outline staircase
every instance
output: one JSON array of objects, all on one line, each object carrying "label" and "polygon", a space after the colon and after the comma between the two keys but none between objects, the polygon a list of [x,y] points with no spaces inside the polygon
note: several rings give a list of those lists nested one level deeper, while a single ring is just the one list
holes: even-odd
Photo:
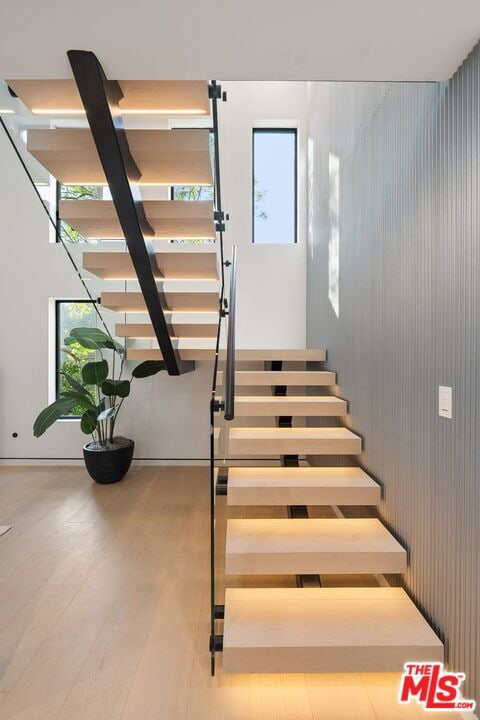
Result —
[{"label": "staircase", "polygon": [[127,342],[127,360],[164,359],[169,373],[173,375],[192,370],[194,361],[212,359],[215,353],[220,301],[223,285],[223,215],[220,204],[218,162],[216,168],[216,201],[144,200],[140,194],[142,187],[157,187],[160,194],[173,186],[214,186],[208,128],[166,129],[125,129],[122,118],[130,116],[195,117],[212,115],[217,133],[216,102],[221,95],[218,86],[198,81],[107,81],[95,56],[89,52],[73,51],[68,54],[76,80],[68,81],[10,81],[10,86],[34,115],[87,116],[90,128],[33,128],[28,131],[27,150],[59,183],[66,185],[109,186],[112,199],[59,200],[58,219],[65,222],[87,240],[104,241],[125,241],[125,251],[84,251],[82,259],[83,277],[102,279],[101,307],[124,315],[111,331]]},{"label": "staircase", "polygon": [[[236,349],[234,345],[235,285],[233,264],[230,299],[227,303],[223,241],[225,222],[220,192],[217,104],[223,93],[214,82],[108,81],[93,53],[69,52],[75,81],[9,81],[12,88],[34,115],[86,115],[89,128],[35,128],[28,131],[28,152],[62,184],[109,186],[111,199],[60,201],[58,216],[87,239],[125,241],[125,251],[85,250],[82,263],[86,277],[102,281],[100,306],[119,315],[113,333],[127,342],[127,360],[164,359],[169,375],[192,371],[194,361],[211,360],[214,366],[211,402],[211,659],[214,673],[216,653],[222,651],[224,673],[400,671],[406,661],[443,661],[443,645],[402,587],[361,586],[360,576],[401,575],[407,568],[406,550],[375,515],[381,500],[381,487],[356,462],[362,450],[362,438],[346,426],[347,401],[335,395],[336,373],[317,367],[327,359],[323,349]],[[216,157],[212,174],[209,129],[125,129],[122,117],[147,114],[171,117],[200,116],[212,114]],[[246,516],[227,519],[225,550],[225,601],[217,604],[215,540],[217,503],[224,501],[232,516],[240,506]],[[215,186],[215,202],[142,199],[142,186]],[[370,517],[344,517],[339,508],[373,508]],[[221,340],[228,318],[228,341]],[[330,507],[335,517],[321,516]],[[195,239],[195,244],[171,242]]]},{"label": "staircase", "polygon": [[[225,460],[216,473],[216,495],[226,497],[226,507],[233,511],[241,506],[246,517],[227,519],[225,550],[225,605],[216,607],[213,649],[222,649],[224,673],[375,672],[400,671],[407,660],[443,660],[443,645],[403,588],[376,585],[375,577],[404,574],[407,566],[407,552],[372,511],[371,517],[344,517],[338,506],[374,510],[381,501],[381,488],[355,461],[362,450],[362,438],[343,425],[348,410],[346,400],[334,396],[335,372],[297,367],[310,360],[325,361],[324,351],[287,351],[262,355],[261,351],[237,353],[235,420],[232,424],[218,424],[217,456],[220,460],[222,443],[226,447]],[[272,508],[285,507],[285,517],[272,517]],[[306,456],[320,459],[320,467],[308,465]],[[320,517],[322,510],[334,509],[335,517]],[[251,369],[252,360],[263,361],[263,368]],[[372,575],[372,586],[362,587],[363,579]],[[317,419],[320,427],[307,426],[307,419]],[[328,587],[322,587],[322,576],[328,578]],[[223,620],[223,633],[217,632]]]}]

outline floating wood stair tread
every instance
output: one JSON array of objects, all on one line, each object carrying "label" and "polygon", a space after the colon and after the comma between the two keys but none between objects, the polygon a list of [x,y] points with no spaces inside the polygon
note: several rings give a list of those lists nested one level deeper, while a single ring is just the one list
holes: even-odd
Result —
[{"label": "floating wood stair tread", "polygon": [[359,588],[243,588],[226,590],[223,650],[223,669],[224,673],[355,672],[399,672],[406,661],[443,661],[443,644],[402,588],[363,587]]},{"label": "floating wood stair tread", "polygon": [[231,427],[229,431],[229,451],[232,456],[254,454],[265,455],[292,454],[325,454],[356,455],[361,452],[361,438],[346,428],[341,427],[299,428],[289,428],[267,427],[253,428]]},{"label": "floating wood stair tread", "polygon": [[217,264],[218,264],[218,258],[215,246],[207,245],[176,245],[168,244],[155,253],[158,267],[163,277],[167,278],[186,279],[191,278],[198,279],[216,279],[219,277]]},{"label": "floating wood stair tread", "polygon": [[236,361],[317,361],[322,362],[326,360],[326,351],[323,349],[236,349]]},{"label": "floating wood stair tread", "polygon": [[[139,185],[212,185],[212,176],[209,149],[209,129],[183,129],[181,130],[127,130],[126,133],[131,153],[141,174]],[[62,184],[84,184],[105,185],[106,179],[90,131],[86,129],[58,129],[32,129],[28,131],[27,142],[27,150]]]},{"label": "floating wood stair tread", "polygon": [[285,397],[269,396],[237,396],[235,400],[235,412],[236,416],[250,417],[255,416],[337,416],[347,415],[347,404],[345,400],[332,396],[285,396]]},{"label": "floating wood stair tread", "polygon": [[[215,229],[213,217],[213,204],[209,201],[188,202],[184,201],[157,201],[145,200],[143,204],[147,219],[154,232],[150,237],[172,239],[215,239]],[[59,207],[59,214],[61,219],[65,221],[83,236],[87,238],[104,239],[123,239],[124,235],[119,222],[113,202],[106,200],[61,200]]]},{"label": "floating wood stair tread", "polygon": [[[327,386],[335,385],[336,381],[336,375],[334,372],[326,371],[249,371],[240,370],[236,372],[235,379],[236,385],[241,386]],[[219,383],[223,382],[223,375],[219,375]]]},{"label": "floating wood stair tread", "polygon": [[[166,313],[166,319],[171,324],[173,336],[178,337],[216,337],[218,326],[218,313],[195,313],[198,317],[194,318],[192,313]],[[117,323],[115,326],[115,335],[119,337],[132,338],[152,338],[156,337],[151,323],[146,322],[144,323]]]},{"label": "floating wood stair tread", "polygon": [[342,574],[365,573],[403,573],[406,569],[406,551],[377,518],[333,519],[229,519],[227,525],[226,556],[226,574]]},{"label": "floating wood stair tread", "polygon": [[[170,116],[183,115],[209,115],[208,84],[204,81],[144,81],[120,80],[119,83],[124,95],[118,106],[123,114],[158,114]],[[29,110],[35,114],[58,115],[73,115],[84,114],[84,109],[75,82],[71,80],[12,80],[7,82]]]},{"label": "floating wood stair tread", "polygon": [[[181,360],[203,361],[204,360],[213,360],[215,353],[215,348],[193,347],[183,347],[182,342],[187,338],[181,338],[176,345],[178,349]],[[162,356],[161,351],[157,348],[127,348],[126,358],[130,361],[161,360]]]},{"label": "floating wood stair tread", "polygon": [[[215,247],[203,246],[186,246],[167,243],[165,247],[155,252],[155,257],[159,271],[158,278],[199,279],[218,279],[217,254]],[[89,272],[103,279],[131,280],[137,277],[129,253],[125,252],[83,252],[83,268]]]},{"label": "floating wood stair tread", "polygon": [[[168,308],[174,311],[197,311],[202,312],[215,311],[218,309],[219,301],[218,293],[186,292],[181,293],[171,292],[166,292],[165,297]],[[105,292],[101,294],[101,305],[116,312],[145,313],[146,308],[143,296],[140,292]]]},{"label": "floating wood stair tread", "polygon": [[228,473],[228,485],[227,504],[232,505],[272,505],[276,506],[303,505],[379,505],[381,498],[381,487],[360,468],[350,467],[231,467]]}]

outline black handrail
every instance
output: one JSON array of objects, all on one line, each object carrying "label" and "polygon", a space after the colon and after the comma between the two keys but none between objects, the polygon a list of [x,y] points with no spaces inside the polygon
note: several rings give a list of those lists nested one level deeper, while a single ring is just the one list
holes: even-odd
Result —
[{"label": "black handrail", "polygon": [[228,323],[227,348],[224,385],[225,399],[225,405],[224,416],[225,420],[230,421],[234,420],[235,400],[235,323],[236,301],[236,247],[233,245],[232,254],[230,284],[230,292],[228,310]]},{"label": "black handrail", "polygon": [[172,342],[173,331],[165,316],[167,305],[162,289],[157,285],[156,277],[159,273],[153,243],[145,238],[145,234],[153,234],[146,218],[138,187],[129,183],[139,182],[140,173],[131,154],[118,104],[123,96],[119,82],[108,80],[95,54],[89,51],[72,50],[67,53],[92,134],[125,238],[127,246],[138,280],[166,368],[170,375],[178,375],[193,369],[195,363],[182,361]]}]

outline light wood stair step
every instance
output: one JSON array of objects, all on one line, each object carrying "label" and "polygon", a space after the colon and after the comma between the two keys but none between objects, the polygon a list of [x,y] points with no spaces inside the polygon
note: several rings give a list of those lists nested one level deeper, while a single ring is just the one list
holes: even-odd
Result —
[{"label": "light wood stair step", "polygon": [[[215,348],[195,347],[183,347],[182,342],[185,338],[180,338],[177,344],[174,342],[178,350],[180,358],[184,360],[202,361],[213,360],[215,353]],[[127,361],[134,361],[138,362],[148,360],[161,360],[162,356],[161,351],[157,348],[127,348],[126,357]]]},{"label": "light wood stair step", "polygon": [[263,427],[257,428],[230,427],[229,432],[229,452],[231,456],[301,454],[357,455],[361,453],[362,442],[360,437],[344,427],[326,427],[314,428],[310,427],[296,428]]},{"label": "light wood stair step", "polygon": [[[209,148],[209,129],[157,130],[126,130],[126,134],[131,153],[141,174],[139,185],[212,185],[212,175]],[[27,150],[62,184],[96,185],[106,185],[106,180],[90,130],[84,129],[56,128],[58,129],[32,129],[27,132]]]},{"label": "light wood stair step", "polygon": [[[192,338],[209,337],[216,337],[218,326],[218,314],[214,313],[197,313],[198,318],[192,318],[192,313],[180,313],[166,313],[166,320],[171,324],[173,336],[178,337],[188,337]],[[115,335],[119,337],[130,338],[156,338],[152,325],[148,322],[143,323],[117,323],[115,326]]]},{"label": "light wood stair step", "polygon": [[[161,248],[155,250],[155,258],[159,270],[158,278],[179,279],[207,279],[214,280],[218,279],[217,254],[215,247],[203,246],[189,246],[167,243]],[[83,252],[83,269],[103,279],[129,280],[136,279],[136,274],[129,253],[125,252]]]},{"label": "light wood stair step", "polygon": [[334,416],[343,416],[347,414],[347,401],[333,396],[291,396],[237,396],[235,400],[235,415],[241,417],[274,416],[301,416],[305,417]]},{"label": "light wood stair step", "polygon": [[[174,239],[215,239],[216,235],[213,216],[213,204],[209,201],[201,201],[193,202],[165,200],[161,201],[143,200],[146,217],[154,233],[147,237]],[[113,202],[106,200],[61,200],[59,207],[59,217],[86,238],[105,239],[123,239],[124,235],[119,222]]]},{"label": "light wood stair step", "polygon": [[[218,310],[219,302],[219,297],[218,293],[200,292],[166,292],[165,297],[166,303],[170,310],[175,311],[180,311],[205,312]],[[113,311],[125,313],[146,313],[146,307],[143,295],[139,292],[102,292],[101,297],[101,305]]]},{"label": "light wood stair step", "polygon": [[247,361],[313,361],[322,362],[326,360],[326,353],[325,349],[236,349],[236,360],[240,362]]},{"label": "light wood stair step", "polygon": [[226,574],[250,574],[254,575],[287,574],[299,575],[306,574],[403,573],[406,569],[406,551],[377,518],[333,519],[306,518],[306,519],[229,519],[227,525],[226,554]]},{"label": "light wood stair step", "polygon": [[[208,115],[210,111],[208,95],[208,84],[204,81],[143,81],[119,80],[124,97],[119,101],[119,108],[124,115],[134,114],[145,115],[165,115],[171,117],[182,115]],[[75,82],[71,80],[8,80],[8,84],[20,98],[29,110],[35,114],[58,115],[75,115],[84,114],[84,109]]]},{"label": "light wood stair step", "polygon": [[323,505],[365,506],[381,504],[381,487],[359,467],[231,467],[228,472],[228,482],[227,505],[269,505],[278,506],[301,505]]},{"label": "light wood stair step", "polygon": [[442,643],[403,589],[390,587],[358,587],[354,588],[244,588],[226,589],[223,647],[223,672],[228,673],[268,673],[401,672],[406,661],[443,661],[444,653]]},{"label": "light wood stair step", "polygon": [[[277,371],[252,371],[238,370],[235,374],[235,382],[237,386],[332,386],[336,384],[336,373],[329,371],[291,371],[287,370]],[[224,372],[220,371],[218,381],[220,385],[223,381],[223,373]]]}]

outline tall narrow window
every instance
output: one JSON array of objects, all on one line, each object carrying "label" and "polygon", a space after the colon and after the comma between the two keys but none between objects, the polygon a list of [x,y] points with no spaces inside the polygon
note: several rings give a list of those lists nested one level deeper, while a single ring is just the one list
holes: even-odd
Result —
[{"label": "tall narrow window", "polygon": [[[95,351],[84,348],[77,343],[65,346],[63,342],[73,328],[80,327],[96,327],[97,315],[92,301],[58,300],[56,304],[56,393],[58,397],[61,390],[71,389],[65,377],[65,373],[77,381],[81,382],[81,366],[85,360],[95,359]],[[80,417],[84,411],[79,407],[74,407],[67,417]]]},{"label": "tall narrow window", "polygon": [[253,217],[253,242],[265,244],[270,243],[288,244],[297,242],[297,129],[255,128],[253,132],[253,172],[252,195]]}]

